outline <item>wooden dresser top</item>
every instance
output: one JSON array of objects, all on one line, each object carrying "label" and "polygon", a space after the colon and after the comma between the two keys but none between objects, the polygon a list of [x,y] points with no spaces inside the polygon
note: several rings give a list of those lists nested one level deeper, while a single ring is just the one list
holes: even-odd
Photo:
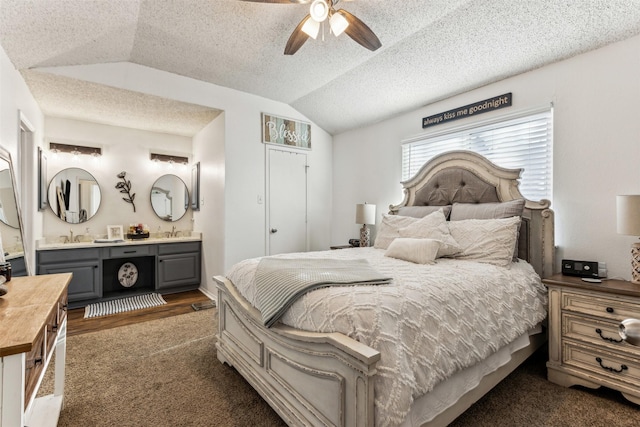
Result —
[{"label": "wooden dresser top", "polygon": [[64,294],[72,277],[70,273],[32,276],[24,277],[15,277],[10,281],[5,283],[9,289],[8,293],[0,298],[0,357],[31,351],[33,344],[46,322],[51,313],[57,308],[57,303]]},{"label": "wooden dresser top", "polygon": [[551,285],[562,286],[584,290],[636,297],[640,297],[640,285],[632,283],[628,281],[612,279],[602,279],[602,283],[590,283],[582,281],[580,277],[565,276],[561,274],[557,274],[542,280],[544,284]]}]

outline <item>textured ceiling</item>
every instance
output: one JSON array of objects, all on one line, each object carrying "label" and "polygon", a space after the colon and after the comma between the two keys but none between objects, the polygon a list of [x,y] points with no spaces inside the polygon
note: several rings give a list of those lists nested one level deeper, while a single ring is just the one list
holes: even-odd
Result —
[{"label": "textured ceiling", "polygon": [[[184,121],[193,108],[193,118],[181,133],[202,126],[218,112],[140,95],[31,71],[37,68],[128,61],[288,103],[332,134],[359,127],[504,78],[636,35],[640,33],[640,0],[528,0],[355,0],[338,4],[364,21],[378,36],[383,46],[375,52],[367,51],[344,34],[337,38],[327,33],[323,41],[310,39],[293,57],[282,54],[291,31],[309,11],[306,4],[264,4],[231,0],[0,0],[0,43],[13,63],[23,74],[45,114],[116,124],[125,119],[124,126],[163,131],[163,124]],[[140,112],[139,105],[153,105],[154,111]]]}]

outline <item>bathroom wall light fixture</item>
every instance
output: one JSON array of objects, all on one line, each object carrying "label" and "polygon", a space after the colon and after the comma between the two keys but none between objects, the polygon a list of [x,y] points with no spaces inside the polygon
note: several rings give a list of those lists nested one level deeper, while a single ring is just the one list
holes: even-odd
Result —
[{"label": "bathroom wall light fixture", "polygon": [[172,155],[159,154],[155,153],[150,153],[150,157],[151,161],[158,162],[163,161],[161,162],[166,162],[172,164],[187,165],[189,160],[187,157]]},{"label": "bathroom wall light fixture", "polygon": [[97,147],[91,147],[76,145],[65,144],[50,142],[49,145],[49,150],[53,153],[69,153],[75,156],[77,156],[81,154],[95,156],[93,157],[101,156],[101,148]]}]

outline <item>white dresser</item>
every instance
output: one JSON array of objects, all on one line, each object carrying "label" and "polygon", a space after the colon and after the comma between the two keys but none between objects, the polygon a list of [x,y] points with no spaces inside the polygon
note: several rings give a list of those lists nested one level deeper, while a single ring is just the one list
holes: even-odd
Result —
[{"label": "white dresser", "polygon": [[[0,300],[0,427],[31,427],[56,426],[63,401],[66,342],[67,287],[73,275],[65,274],[17,277],[6,283],[9,290]],[[55,352],[55,367],[54,394],[35,398],[45,372]]]}]

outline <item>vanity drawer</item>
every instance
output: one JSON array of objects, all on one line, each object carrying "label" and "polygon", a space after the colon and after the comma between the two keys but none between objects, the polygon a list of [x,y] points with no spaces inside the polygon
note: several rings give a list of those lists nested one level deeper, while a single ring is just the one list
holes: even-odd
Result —
[{"label": "vanity drawer", "polygon": [[584,294],[580,294],[571,292],[562,292],[562,310],[565,310],[599,317],[605,319],[618,322],[630,317],[633,318],[638,315],[638,307],[637,303],[627,302],[624,300]]},{"label": "vanity drawer", "polygon": [[192,242],[168,243],[158,244],[158,255],[176,254],[198,252],[200,251],[200,241],[196,241]]},{"label": "vanity drawer", "polygon": [[600,378],[605,378],[617,385],[640,391],[640,362],[637,357],[627,355],[619,353],[606,351],[600,348],[580,345],[568,342],[563,343],[563,363],[570,366],[589,372]]},{"label": "vanity drawer", "polygon": [[133,245],[129,246],[114,247],[109,248],[109,258],[118,258],[138,256],[145,256],[154,255],[151,245]]},{"label": "vanity drawer", "polygon": [[562,318],[562,331],[563,338],[568,338],[585,342],[599,346],[603,346],[614,351],[622,351],[636,358],[640,358],[640,347],[631,345],[621,339],[618,333],[618,322],[608,321],[598,319],[579,316],[567,313],[563,313]]},{"label": "vanity drawer", "polygon": [[83,260],[96,260],[100,258],[100,253],[98,248],[84,248],[80,249],[70,249],[48,250],[41,250],[37,252],[38,260],[38,264],[44,264],[66,262],[72,260],[76,261]]}]

